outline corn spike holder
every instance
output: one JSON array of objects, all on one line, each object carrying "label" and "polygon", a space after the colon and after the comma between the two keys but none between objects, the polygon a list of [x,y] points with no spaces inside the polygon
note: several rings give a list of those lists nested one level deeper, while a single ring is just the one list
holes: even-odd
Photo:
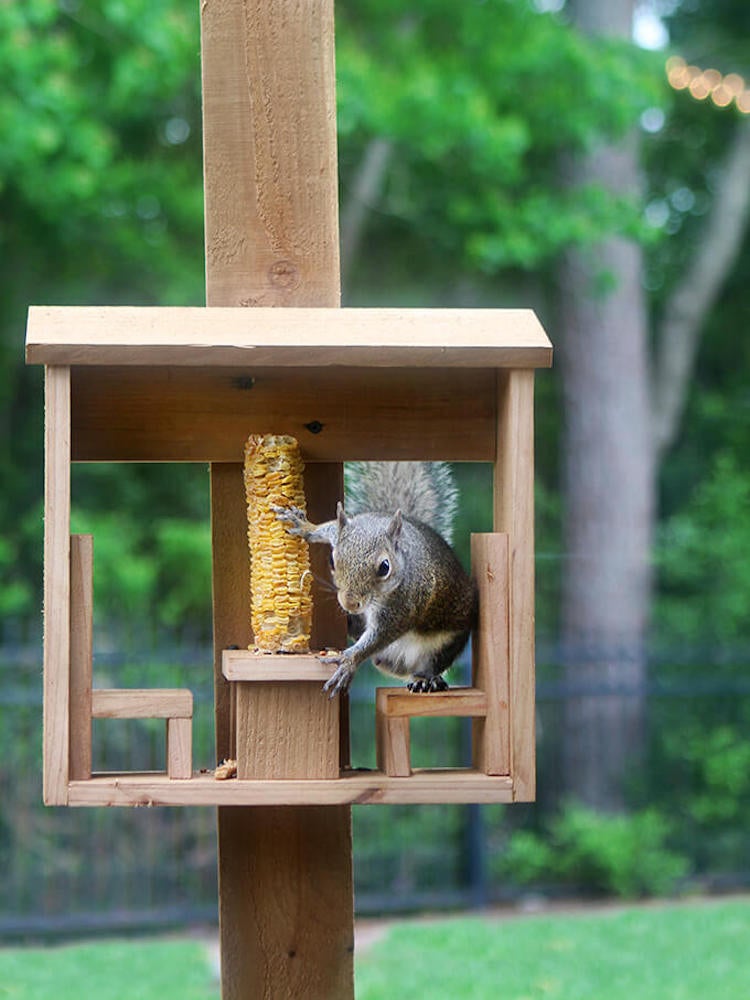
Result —
[{"label": "corn spike holder", "polygon": [[251,563],[251,622],[255,648],[264,653],[299,653],[308,651],[312,619],[312,578],[307,542],[289,534],[273,512],[273,506],[306,508],[302,474],[304,468],[297,441],[289,435],[251,435],[246,442],[244,452],[244,479],[247,505],[248,535]]}]

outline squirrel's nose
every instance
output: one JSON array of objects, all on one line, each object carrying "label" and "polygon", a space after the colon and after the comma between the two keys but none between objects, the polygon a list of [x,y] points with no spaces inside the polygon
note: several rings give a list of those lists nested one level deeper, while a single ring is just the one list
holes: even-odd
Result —
[{"label": "squirrel's nose", "polygon": [[361,612],[364,602],[356,598],[348,592],[344,591],[338,591],[338,599],[341,606],[346,612],[355,614]]}]

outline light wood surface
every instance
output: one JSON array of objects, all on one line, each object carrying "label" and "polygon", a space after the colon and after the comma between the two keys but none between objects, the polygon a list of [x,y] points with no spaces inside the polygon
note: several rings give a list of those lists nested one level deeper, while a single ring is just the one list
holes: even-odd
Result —
[{"label": "light wood surface", "polygon": [[43,720],[43,798],[47,805],[63,805],[67,803],[69,766],[70,565],[70,371],[64,367],[47,367],[45,375],[45,519],[44,552],[44,697]]},{"label": "light wood surface", "polygon": [[70,539],[70,701],[70,749],[69,770],[71,779],[80,780],[90,777],[92,764],[92,726],[93,626],[93,535],[72,535]]},{"label": "light wood surface", "polygon": [[507,534],[472,534],[471,539],[471,564],[479,595],[479,623],[472,640],[473,684],[486,695],[486,712],[484,717],[475,717],[472,736],[474,765],[487,774],[510,774],[509,715],[510,691],[509,660],[509,540]]},{"label": "light wood surface", "polygon": [[239,374],[231,369],[80,367],[73,369],[72,447],[74,460],[242,462],[245,438],[251,433],[289,433],[299,441],[305,463],[331,462],[354,459],[444,459],[494,461],[496,383],[493,370],[315,369],[242,369]]},{"label": "light wood surface", "polygon": [[[550,367],[552,346],[532,309],[433,309],[297,308],[282,312],[273,308],[244,309],[137,307],[34,307],[29,310],[26,356],[29,363],[140,366],[149,365],[271,367],[372,367],[525,368]],[[288,297],[300,299],[303,293],[299,287]]]},{"label": "light wood surface", "polygon": [[193,710],[193,696],[189,689],[93,689],[92,694],[92,714],[94,718],[149,719],[192,718]]},{"label": "light wood surface", "polygon": [[410,755],[410,718],[405,715],[389,717],[379,708],[376,712],[376,755],[378,767],[389,777],[410,777],[412,773]]},{"label": "light wood surface", "polygon": [[330,678],[333,668],[329,665],[321,663],[318,654],[261,654],[245,650],[224,650],[222,657],[222,673],[227,680],[255,682],[270,681],[290,681],[294,680],[307,681],[318,681],[321,685]]},{"label": "light wood surface", "polygon": [[166,742],[167,774],[170,779],[177,780],[186,780],[192,778],[192,718],[171,717],[166,720]]},{"label": "light wood surface", "polygon": [[435,692],[427,694],[413,693],[403,688],[378,688],[376,692],[376,708],[389,718],[407,717],[420,717],[483,716],[487,711],[487,696],[484,691],[473,688],[465,688],[455,687],[442,692]]},{"label": "light wood surface", "polygon": [[[163,774],[96,775],[88,781],[70,782],[70,805],[82,806],[214,805],[227,807],[268,806],[299,807],[304,817],[308,806],[325,805],[335,814],[334,806],[392,804],[485,803],[507,803],[513,801],[512,782],[509,776],[489,776],[476,771],[451,768],[443,771],[415,770],[409,779],[391,778],[379,771],[361,771],[343,772],[340,778],[331,780],[217,781],[212,775],[194,775],[190,781],[171,781]],[[247,844],[241,856],[246,857]]]},{"label": "light wood surface", "polygon": [[234,684],[237,701],[237,744],[238,779],[280,779],[339,778],[339,699],[330,699],[323,693],[320,679],[312,681],[240,682]]},{"label": "light wood surface", "polygon": [[[243,306],[338,307],[340,297],[338,250],[333,0],[276,0],[272,5],[265,0],[214,0],[201,5],[207,302],[210,307]],[[310,1000],[350,1000],[353,996],[353,904],[350,809],[343,798],[323,809],[284,808],[276,810],[270,797],[262,809],[236,808],[236,788],[249,782],[212,782],[213,786],[235,785],[214,800],[220,805],[218,816],[220,932],[223,1000],[300,997]],[[215,671],[217,690],[217,739],[223,746],[232,739],[227,682],[221,674],[221,649],[249,645],[246,574],[231,546],[244,553],[245,511],[223,466],[212,465],[214,568]],[[221,343],[221,330],[209,316],[211,344]],[[254,308],[237,315],[241,324],[253,322]],[[293,310],[285,308],[275,318],[284,325]],[[196,779],[172,786],[190,788]]]},{"label": "light wood surface", "polygon": [[510,540],[510,693],[511,765],[514,782],[514,798],[518,801],[533,801],[535,794],[535,683],[534,544],[534,452],[533,371],[498,372],[498,409],[497,458],[495,466],[495,531],[508,533]]}]

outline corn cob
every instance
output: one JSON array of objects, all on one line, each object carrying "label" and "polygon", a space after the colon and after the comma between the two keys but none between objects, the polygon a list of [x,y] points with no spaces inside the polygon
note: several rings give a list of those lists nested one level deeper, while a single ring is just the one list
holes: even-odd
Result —
[{"label": "corn cob", "polygon": [[312,609],[312,580],[307,542],[289,534],[273,512],[272,506],[305,508],[302,474],[304,468],[296,439],[290,436],[250,435],[245,446],[244,479],[247,503],[248,535],[251,563],[251,621],[255,647],[263,652],[305,652],[309,650]]}]

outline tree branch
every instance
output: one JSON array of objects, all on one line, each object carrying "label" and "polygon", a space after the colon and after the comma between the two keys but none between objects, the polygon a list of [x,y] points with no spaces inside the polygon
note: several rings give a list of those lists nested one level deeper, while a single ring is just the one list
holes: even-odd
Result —
[{"label": "tree branch", "polygon": [[705,319],[738,255],[750,216],[750,120],[744,119],[739,122],[724,162],[721,179],[706,221],[705,229],[690,263],[667,302],[657,332],[652,392],[654,448],[659,459],[670,446],[678,431]]},{"label": "tree branch", "polygon": [[391,157],[393,149],[392,141],[377,137],[368,142],[360,163],[357,168],[349,194],[341,213],[340,235],[342,286],[346,288],[349,275],[362,243],[368,214],[376,203]]}]

